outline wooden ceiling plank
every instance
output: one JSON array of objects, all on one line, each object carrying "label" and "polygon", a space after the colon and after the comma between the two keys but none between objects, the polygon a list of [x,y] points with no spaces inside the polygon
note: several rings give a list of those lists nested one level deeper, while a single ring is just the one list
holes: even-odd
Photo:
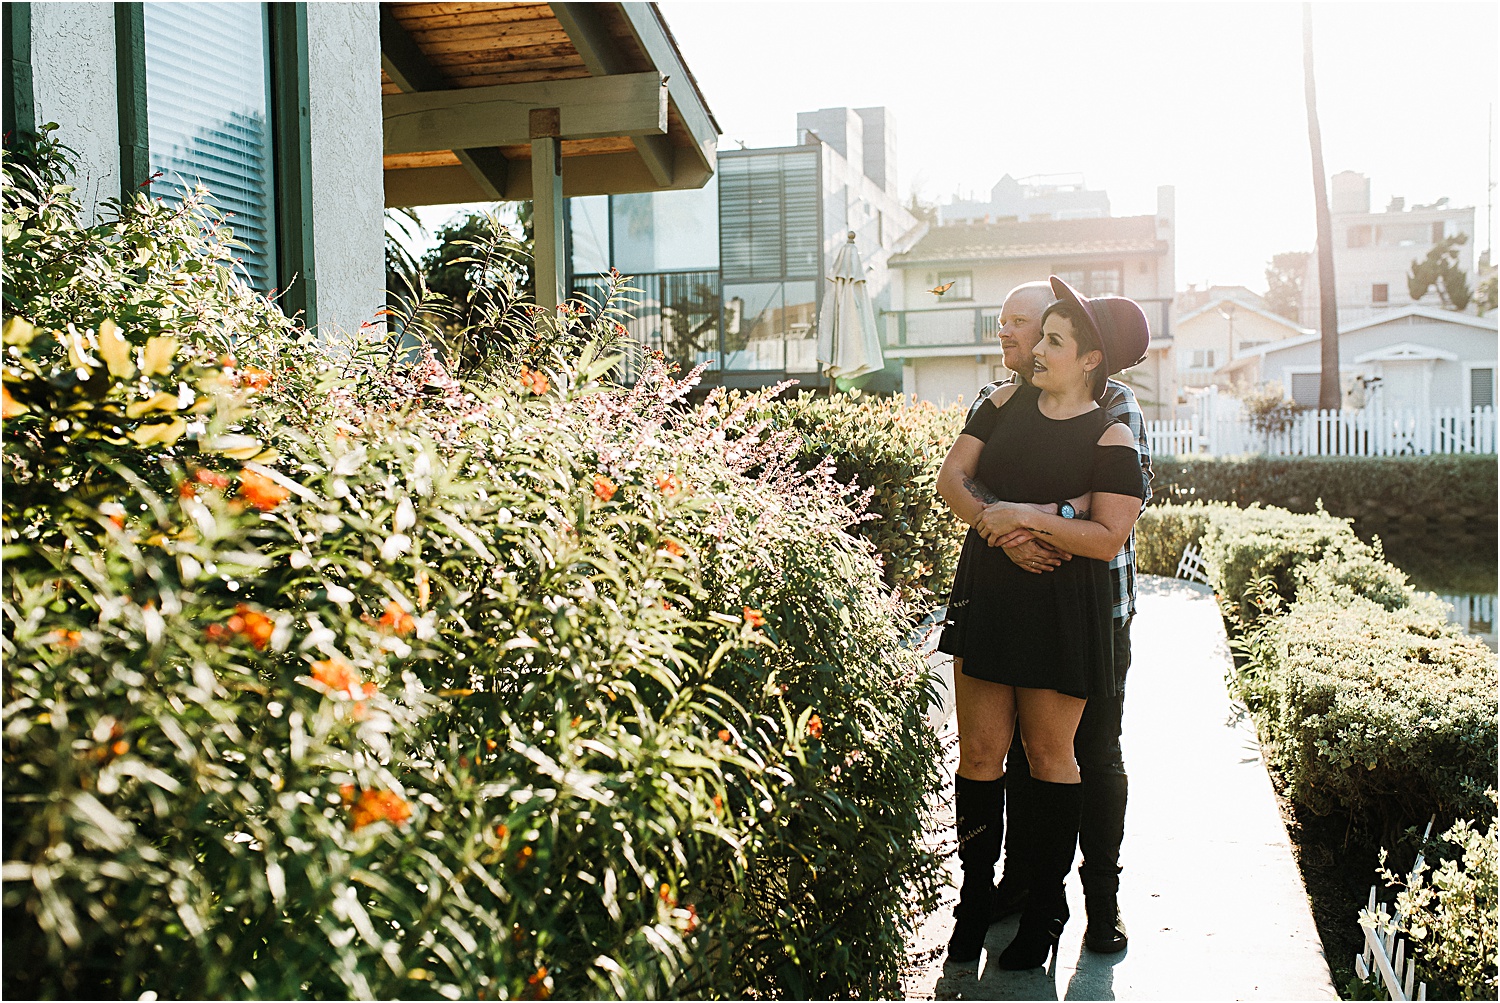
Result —
[{"label": "wooden ceiling plank", "polygon": [[534,39],[544,42],[568,39],[561,26],[551,21],[529,21],[523,22],[440,28],[421,30],[405,26],[412,36],[425,51],[442,51],[443,47],[477,40],[489,42],[514,40],[518,44],[528,44]]},{"label": "wooden ceiling plank", "polygon": [[421,31],[434,29],[486,25],[545,23],[555,21],[549,8],[544,7],[538,10],[518,10],[512,9],[474,12],[458,14],[397,14],[398,19],[410,30]]},{"label": "wooden ceiling plank", "polygon": [[583,78],[588,76],[587,70],[581,66],[511,72],[492,72],[465,78],[454,82],[460,86],[491,86],[503,84],[536,82]]},{"label": "wooden ceiling plank", "polygon": [[450,57],[436,61],[452,79],[453,83],[462,86],[461,78],[492,73],[519,72],[527,72],[535,70],[575,68],[586,71],[577,55],[562,57],[553,57],[508,61],[466,62],[457,61]]},{"label": "wooden ceiling plank", "polygon": [[530,140],[529,112],[539,108],[557,108],[560,112],[560,134],[563,138],[580,139],[637,135],[664,136],[666,128],[666,90],[659,74],[644,73],[481,88],[461,88],[383,97],[384,151],[393,154],[445,148],[461,149],[512,144]]},{"label": "wooden ceiling plank", "polygon": [[576,50],[568,39],[564,38],[560,41],[535,45],[513,46],[497,46],[468,43],[464,47],[424,48],[424,52],[436,64],[444,66],[497,62],[522,62],[561,57],[572,58],[576,56]]}]

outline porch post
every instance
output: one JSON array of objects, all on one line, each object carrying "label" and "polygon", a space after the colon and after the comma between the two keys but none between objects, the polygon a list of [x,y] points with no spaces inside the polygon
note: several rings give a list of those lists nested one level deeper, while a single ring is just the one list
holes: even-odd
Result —
[{"label": "porch post", "polygon": [[562,178],[560,144],[560,112],[558,108],[531,109],[529,118],[532,156],[533,222],[535,297],[537,306],[552,313],[566,299],[562,284],[566,269],[564,250]]}]

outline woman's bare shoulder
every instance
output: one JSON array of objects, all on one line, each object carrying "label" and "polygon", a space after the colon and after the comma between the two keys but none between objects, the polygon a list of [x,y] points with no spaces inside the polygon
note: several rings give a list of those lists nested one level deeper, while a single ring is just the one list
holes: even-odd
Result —
[{"label": "woman's bare shoulder", "polygon": [[1116,445],[1135,447],[1137,443],[1135,438],[1129,427],[1122,422],[1115,421],[1107,426],[1097,441],[1097,445],[1105,446]]},{"label": "woman's bare shoulder", "polygon": [[1012,383],[1008,383],[998,388],[989,396],[988,401],[997,408],[1002,406],[1018,391],[1018,384]]}]

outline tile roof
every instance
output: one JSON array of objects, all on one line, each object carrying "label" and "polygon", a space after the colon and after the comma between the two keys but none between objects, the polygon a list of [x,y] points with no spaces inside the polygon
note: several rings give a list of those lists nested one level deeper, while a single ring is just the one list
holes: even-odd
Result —
[{"label": "tile roof", "polygon": [[1167,253],[1167,242],[1156,238],[1156,219],[1153,215],[1063,220],[961,224],[935,226],[911,249],[890,259],[892,265],[988,259],[1007,259],[1119,253]]}]

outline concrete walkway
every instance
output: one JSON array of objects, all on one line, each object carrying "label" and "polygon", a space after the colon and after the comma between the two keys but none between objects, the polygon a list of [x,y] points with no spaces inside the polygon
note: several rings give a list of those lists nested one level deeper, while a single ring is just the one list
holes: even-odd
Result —
[{"label": "concrete walkway", "polygon": [[[1001,971],[993,961],[1016,932],[1015,917],[993,926],[979,964],[944,965],[958,876],[952,832],[951,798],[946,794],[931,837],[947,852],[952,885],[939,909],[925,920],[911,951],[904,986],[907,998],[1002,1000],[1316,1000],[1337,998],[1252,725],[1232,708],[1223,681],[1231,662],[1221,618],[1207,587],[1159,577],[1141,577],[1122,745],[1131,782],[1120,903],[1131,938],[1129,949],[1118,955],[1098,955],[1083,949],[1084,905],[1075,867],[1068,884],[1070,919],[1051,969],[1017,973]],[[935,713],[944,718],[945,767],[950,779],[957,762],[957,742],[949,707]]]}]

